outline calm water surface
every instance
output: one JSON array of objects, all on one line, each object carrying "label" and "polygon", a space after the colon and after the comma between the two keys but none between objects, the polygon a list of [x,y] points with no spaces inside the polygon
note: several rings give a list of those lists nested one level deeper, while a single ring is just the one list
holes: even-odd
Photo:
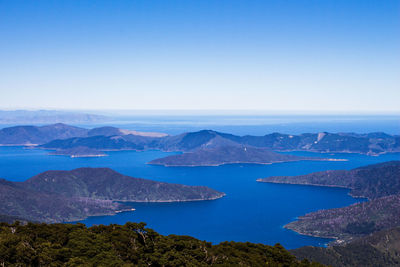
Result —
[{"label": "calm water surface", "polygon": [[71,158],[63,156],[49,156],[47,151],[25,149],[21,147],[0,147],[0,177],[14,181],[23,181],[41,172],[52,169],[57,170],[68,170],[80,167],[110,167],[123,174],[167,182],[195,185],[205,185],[226,193],[226,197],[212,201],[172,203],[130,203],[137,211],[120,213],[114,216],[91,217],[81,222],[87,225],[116,223],[121,225],[128,221],[147,222],[148,226],[163,234],[171,234],[190,235],[203,240],[211,241],[216,243],[227,240],[257,242],[267,244],[281,243],[288,248],[294,248],[306,245],[322,246],[330,240],[304,236],[283,228],[283,226],[303,214],[321,209],[343,207],[362,200],[350,197],[346,189],[260,183],[256,182],[257,178],[278,175],[297,175],[330,169],[349,169],[369,164],[400,159],[400,154],[387,154],[376,157],[356,154],[324,154],[301,152],[291,153],[300,155],[348,159],[348,161],[338,162],[307,161],[262,165],[240,164],[215,167],[168,167],[147,165],[146,162],[156,158],[172,154],[158,151],[136,152],[132,151],[108,152],[109,157],[91,158]]}]

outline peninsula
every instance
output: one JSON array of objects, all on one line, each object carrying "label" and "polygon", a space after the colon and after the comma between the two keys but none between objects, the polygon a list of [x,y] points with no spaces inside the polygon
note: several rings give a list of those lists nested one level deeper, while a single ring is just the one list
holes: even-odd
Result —
[{"label": "peninsula", "polygon": [[96,215],[112,215],[120,211],[131,210],[133,209],[119,202],[170,202],[212,200],[225,196],[225,194],[204,186],[190,186],[158,182],[150,180],[126,176],[108,168],[80,168],[69,171],[47,171],[37,175],[23,182],[11,182],[4,180],[0,180],[0,200],[2,204],[0,208],[0,214],[5,215],[19,217],[32,221],[55,222],[75,221]]}]

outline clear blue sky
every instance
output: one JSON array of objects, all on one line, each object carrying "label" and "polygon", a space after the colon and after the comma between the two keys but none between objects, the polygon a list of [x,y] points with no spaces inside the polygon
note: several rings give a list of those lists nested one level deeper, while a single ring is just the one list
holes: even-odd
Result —
[{"label": "clear blue sky", "polygon": [[42,1],[0,0],[0,109],[29,108],[89,109],[200,109],[333,111],[346,112],[400,112],[400,1],[338,0],[279,0],[275,1],[231,0],[182,0],[76,1],[66,0]]}]

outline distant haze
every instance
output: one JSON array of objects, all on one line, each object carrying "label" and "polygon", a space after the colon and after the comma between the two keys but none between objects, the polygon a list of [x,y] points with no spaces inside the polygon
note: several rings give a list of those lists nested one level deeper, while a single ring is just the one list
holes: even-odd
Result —
[{"label": "distant haze", "polygon": [[348,112],[389,113],[400,112],[400,1],[312,0],[230,1],[182,1],[146,0],[130,1],[72,1],[68,0],[50,1],[0,1],[0,109],[69,109],[102,110],[107,109],[144,110],[252,110],[314,112]]}]

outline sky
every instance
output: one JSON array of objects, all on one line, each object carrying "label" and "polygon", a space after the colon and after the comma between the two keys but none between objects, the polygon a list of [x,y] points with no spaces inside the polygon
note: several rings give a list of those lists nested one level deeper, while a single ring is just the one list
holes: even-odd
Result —
[{"label": "sky", "polygon": [[392,0],[275,0],[212,0],[156,0],[72,1],[68,0],[46,1],[0,0],[0,109],[148,110],[250,110],[281,112],[400,113],[400,1]]}]

